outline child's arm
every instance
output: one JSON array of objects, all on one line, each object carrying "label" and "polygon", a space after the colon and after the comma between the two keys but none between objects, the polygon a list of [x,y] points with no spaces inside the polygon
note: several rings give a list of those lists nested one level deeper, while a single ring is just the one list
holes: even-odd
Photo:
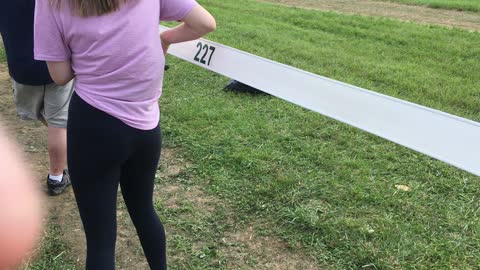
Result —
[{"label": "child's arm", "polygon": [[71,65],[71,52],[63,37],[63,29],[59,26],[57,21],[55,18],[54,9],[48,0],[37,0],[35,7],[34,30],[34,55],[36,60],[46,61],[47,63],[50,75],[57,85],[66,85],[74,76]]},{"label": "child's arm", "polygon": [[71,66],[71,62],[72,61],[68,60],[67,61],[57,62],[47,61],[47,64],[50,75],[55,83],[58,85],[65,85],[72,80],[75,76]]},{"label": "child's arm", "polygon": [[162,32],[161,36],[162,44],[165,54],[168,49],[169,45],[173,44],[197,39],[216,29],[216,22],[212,15],[209,12],[199,5],[196,5],[182,21],[183,23],[176,27],[166,31]]}]

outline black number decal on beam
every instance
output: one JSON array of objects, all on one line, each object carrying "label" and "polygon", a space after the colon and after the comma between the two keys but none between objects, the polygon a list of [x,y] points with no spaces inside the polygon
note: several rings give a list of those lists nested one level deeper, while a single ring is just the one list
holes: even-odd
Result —
[{"label": "black number decal on beam", "polygon": [[206,44],[203,46],[204,54],[200,61],[202,64],[206,64],[205,58],[207,55],[209,48],[210,47]]},{"label": "black number decal on beam", "polygon": [[[199,49],[194,57],[194,61],[204,64],[209,66],[216,48],[214,46],[210,46],[207,44],[203,44],[202,42],[198,42],[196,46]],[[200,60],[199,56],[202,51],[204,51],[204,53],[201,59]],[[210,51],[210,55],[208,59],[208,62],[206,62],[206,58],[209,53]]]},{"label": "black number decal on beam", "polygon": [[209,47],[211,51],[211,53],[208,61],[208,65],[210,65],[211,60],[216,48],[212,46]]},{"label": "black number decal on beam", "polygon": [[197,48],[199,48],[197,53],[196,54],[194,58],[195,61],[199,62],[200,60],[198,57],[202,49],[202,44],[200,41],[197,45]]}]

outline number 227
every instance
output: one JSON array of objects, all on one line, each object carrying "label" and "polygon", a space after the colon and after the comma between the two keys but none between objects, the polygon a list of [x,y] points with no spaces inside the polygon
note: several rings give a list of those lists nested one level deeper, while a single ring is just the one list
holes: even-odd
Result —
[{"label": "number 227", "polygon": [[[206,45],[208,44],[203,44],[202,42],[198,42],[197,46],[198,50],[194,58],[195,61],[203,64],[210,65],[211,60],[216,48],[212,46]],[[205,58],[207,57],[209,51],[210,51],[210,55],[208,61],[207,63]],[[202,57],[200,59],[199,56],[203,50],[203,52],[204,52]]]}]

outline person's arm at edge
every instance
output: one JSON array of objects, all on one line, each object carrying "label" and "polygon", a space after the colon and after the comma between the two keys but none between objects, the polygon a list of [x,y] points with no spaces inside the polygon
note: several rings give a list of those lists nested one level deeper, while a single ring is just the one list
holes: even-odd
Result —
[{"label": "person's arm at edge", "polygon": [[40,237],[42,232],[43,208],[44,203],[41,196],[40,191],[36,184],[37,182],[30,172],[30,167],[26,162],[23,155],[14,138],[6,134],[3,125],[4,122],[0,121],[0,169],[2,172],[0,179],[0,269],[15,269],[24,257],[30,252]]}]

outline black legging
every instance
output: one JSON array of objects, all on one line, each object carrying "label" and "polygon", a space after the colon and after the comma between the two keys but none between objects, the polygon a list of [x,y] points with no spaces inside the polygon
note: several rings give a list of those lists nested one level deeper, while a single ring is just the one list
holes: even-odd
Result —
[{"label": "black legging", "polygon": [[153,193],[155,175],[160,155],[161,143],[161,134],[159,126],[152,130],[145,131],[132,128],[112,116],[89,105],[75,93],[71,99],[67,132],[68,162],[72,184],[87,240],[87,255],[86,270],[111,270],[115,268],[116,216],[117,190],[120,183],[123,196],[131,218],[139,236],[144,251],[151,269],[166,269],[166,250],[165,231],[154,209],[152,197]]}]

